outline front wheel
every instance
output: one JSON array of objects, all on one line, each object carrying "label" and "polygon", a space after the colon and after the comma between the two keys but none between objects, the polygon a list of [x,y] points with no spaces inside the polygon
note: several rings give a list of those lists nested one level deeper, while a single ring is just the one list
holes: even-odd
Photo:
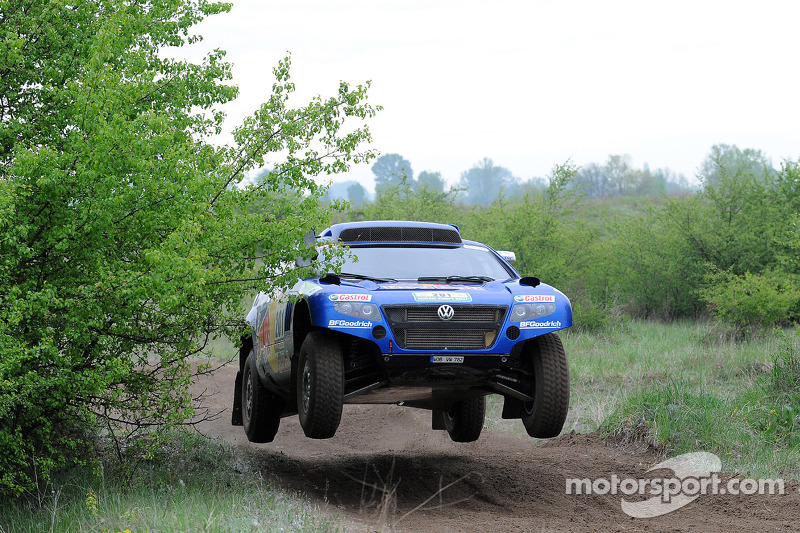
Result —
[{"label": "front wheel", "polygon": [[559,435],[565,422],[569,405],[569,374],[566,356],[561,340],[555,333],[548,333],[528,341],[522,356],[532,368],[535,384],[534,401],[523,403],[522,421],[529,435],[536,438],[551,438]]},{"label": "front wheel", "polygon": [[279,427],[281,411],[280,400],[268,392],[260,382],[255,364],[255,354],[251,351],[246,360],[243,371],[241,391],[241,411],[242,423],[249,442],[264,443],[273,441]]},{"label": "front wheel", "polygon": [[463,400],[454,403],[450,409],[444,413],[444,422],[451,439],[455,442],[472,442],[478,439],[481,433],[483,427],[485,416],[485,395],[480,397]]},{"label": "front wheel", "polygon": [[307,437],[321,439],[333,437],[341,420],[344,394],[344,372],[342,351],[339,343],[331,334],[323,331],[313,331],[308,334],[301,347],[297,366],[297,406],[300,423]]}]

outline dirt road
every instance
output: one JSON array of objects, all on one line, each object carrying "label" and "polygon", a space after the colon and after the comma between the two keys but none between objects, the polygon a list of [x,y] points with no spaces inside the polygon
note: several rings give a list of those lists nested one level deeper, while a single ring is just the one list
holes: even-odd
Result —
[{"label": "dirt road", "polygon": [[248,444],[242,428],[230,426],[230,407],[235,369],[229,364],[203,380],[195,388],[212,394],[206,403],[212,412],[225,410],[217,420],[201,423],[200,430],[243,448],[253,456],[263,475],[290,491],[303,493],[326,510],[341,517],[347,531],[467,532],[644,531],[697,532],[800,531],[800,496],[796,483],[787,483],[784,496],[703,495],[683,508],[656,518],[631,518],[621,510],[621,495],[566,495],[566,479],[647,478],[646,471],[663,459],[646,450],[620,447],[595,435],[568,435],[546,442],[522,439],[497,431],[485,431],[477,442],[466,444],[451,443],[445,432],[431,431],[429,412],[395,406],[346,406],[337,436],[327,440],[307,440],[295,417],[285,418],[273,444]]}]

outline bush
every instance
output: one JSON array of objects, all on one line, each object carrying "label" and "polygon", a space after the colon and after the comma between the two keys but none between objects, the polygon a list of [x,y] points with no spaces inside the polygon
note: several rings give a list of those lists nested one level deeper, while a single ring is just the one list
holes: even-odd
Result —
[{"label": "bush", "polygon": [[771,272],[760,274],[752,274],[748,272],[740,276],[727,271],[710,270],[706,278],[706,286],[697,292],[706,303],[716,318],[725,324],[732,326],[736,332],[743,333],[764,327],[770,327],[791,319],[793,310],[800,300],[800,291],[786,274]]},{"label": "bush", "polygon": [[590,298],[579,293],[575,295],[570,294],[573,316],[573,326],[571,330],[582,333],[604,333],[610,330],[617,331],[625,326],[628,317],[611,308],[599,304]]},{"label": "bush", "polygon": [[404,175],[396,185],[384,185],[377,190],[375,201],[355,208],[349,215],[349,220],[406,220],[435,222],[447,224],[455,223],[458,213],[455,203],[455,198],[457,191],[440,192],[425,185],[414,187],[412,182]]}]

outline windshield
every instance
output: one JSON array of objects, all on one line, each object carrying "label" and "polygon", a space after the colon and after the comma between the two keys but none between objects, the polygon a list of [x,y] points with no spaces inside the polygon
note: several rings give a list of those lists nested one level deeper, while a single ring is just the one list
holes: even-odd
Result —
[{"label": "windshield", "polygon": [[389,278],[397,280],[416,280],[420,278],[443,277],[442,281],[451,276],[460,276],[464,277],[477,276],[503,280],[515,277],[489,249],[480,246],[466,245],[462,247],[443,248],[425,247],[352,247],[351,251],[358,261],[348,260],[342,267],[342,272],[377,278]]}]

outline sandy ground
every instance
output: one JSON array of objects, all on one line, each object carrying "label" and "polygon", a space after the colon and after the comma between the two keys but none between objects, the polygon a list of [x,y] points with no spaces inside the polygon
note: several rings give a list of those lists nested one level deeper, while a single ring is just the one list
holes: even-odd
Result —
[{"label": "sandy ground", "polygon": [[232,363],[203,378],[194,389],[207,392],[206,406],[219,417],[199,424],[200,431],[235,445],[252,456],[264,476],[291,492],[304,494],[326,512],[339,516],[347,531],[450,532],[479,532],[622,531],[717,532],[742,531],[800,531],[800,494],[796,483],[786,483],[785,495],[703,495],[686,506],[658,518],[631,518],[621,510],[621,495],[566,495],[566,479],[648,478],[647,470],[664,459],[643,448],[621,447],[596,435],[569,434],[549,441],[526,440],[497,431],[485,430],[478,441],[464,445],[451,442],[446,432],[430,430],[430,412],[395,406],[345,406],[342,422],[334,439],[314,440],[305,438],[296,417],[284,418],[273,444],[249,444],[241,427],[229,425],[235,369]]}]

